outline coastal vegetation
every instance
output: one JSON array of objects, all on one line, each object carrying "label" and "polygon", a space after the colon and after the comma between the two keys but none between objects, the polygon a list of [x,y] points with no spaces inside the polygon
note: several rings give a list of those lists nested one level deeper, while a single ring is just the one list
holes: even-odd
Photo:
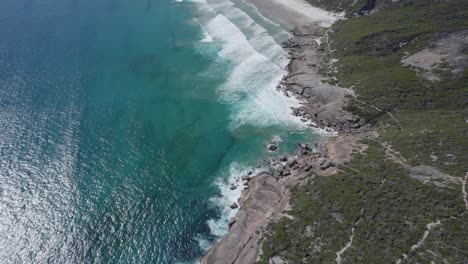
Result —
[{"label": "coastal vegetation", "polygon": [[[327,42],[322,44],[329,62],[321,70],[331,84],[353,89],[357,97],[350,97],[347,110],[360,117],[380,135],[376,138],[363,141],[368,150],[356,154],[347,166],[340,166],[337,174],[326,177],[310,174],[305,184],[294,188],[292,192],[290,216],[272,224],[264,235],[262,263],[267,263],[271,257],[278,256],[291,263],[468,263],[468,236],[466,196],[463,192],[465,176],[468,172],[468,73],[466,67],[467,41],[457,41],[468,36],[468,9],[464,0],[355,1],[339,0],[324,1],[308,0],[312,4],[332,11],[345,12],[347,18],[336,23],[326,33]],[[438,63],[427,68],[401,63],[406,58],[425,51],[444,54],[445,49],[450,49],[452,55],[444,55]],[[465,60],[453,59],[465,56]]]},{"label": "coastal vegetation", "polygon": [[404,253],[409,254],[408,250],[422,237],[428,223],[441,220],[447,235],[452,238],[439,244],[435,243],[431,246],[444,253],[439,257],[449,260],[453,263],[459,263],[466,255],[464,247],[468,233],[462,227],[464,219],[458,218],[464,211],[464,206],[459,189],[454,186],[443,188],[436,188],[429,184],[423,184],[409,176],[408,172],[398,164],[386,160],[384,148],[375,141],[368,142],[369,147],[365,155],[356,155],[352,162],[352,169],[342,167],[342,172],[330,177],[310,175],[308,184],[294,188],[292,202],[293,208],[289,213],[293,218],[283,218],[280,222],[272,224],[263,247],[264,264],[272,256],[278,255],[294,263],[331,263],[335,261],[337,252],[350,240],[351,231],[354,226],[354,236],[352,244],[346,252],[346,263],[392,263]]},{"label": "coastal vegetation", "polygon": [[[330,56],[339,61],[332,66],[338,71],[330,73],[340,81],[336,84],[345,87],[352,87],[358,96],[348,108],[352,112],[381,127],[382,139],[390,143],[414,165],[423,164],[434,166],[455,176],[463,176],[468,168],[468,160],[462,157],[468,156],[468,128],[466,121],[468,110],[468,69],[464,68],[457,75],[451,74],[451,69],[458,66],[445,64],[438,67],[439,81],[434,81],[422,79],[415,70],[402,64],[402,58],[431,47],[438,38],[445,37],[450,33],[466,35],[468,27],[468,8],[463,8],[463,1],[453,0],[451,1],[408,1],[413,4],[396,4],[367,16],[362,16],[337,22],[329,36],[332,50]],[[396,123],[386,112],[391,112],[400,124]],[[430,159],[431,154],[438,159]]]}]

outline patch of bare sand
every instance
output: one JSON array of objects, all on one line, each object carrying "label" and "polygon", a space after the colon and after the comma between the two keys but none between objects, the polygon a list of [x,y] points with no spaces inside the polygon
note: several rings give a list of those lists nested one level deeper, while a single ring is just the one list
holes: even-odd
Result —
[{"label": "patch of bare sand", "polygon": [[253,3],[263,15],[282,21],[283,25],[291,29],[294,28],[305,26],[312,24],[318,24],[327,27],[331,25],[341,15],[331,13],[312,6],[302,0],[249,0],[249,2]]}]

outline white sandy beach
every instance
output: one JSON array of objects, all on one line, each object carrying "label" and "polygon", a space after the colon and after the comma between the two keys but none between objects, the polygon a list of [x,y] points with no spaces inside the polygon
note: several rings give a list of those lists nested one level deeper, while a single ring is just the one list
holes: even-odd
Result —
[{"label": "white sandy beach", "polygon": [[314,7],[301,0],[248,0],[256,6],[261,13],[268,17],[273,17],[280,20],[285,24],[293,28],[311,25],[312,24],[317,24],[326,27],[330,26],[339,16],[338,14],[333,14],[324,10]]}]

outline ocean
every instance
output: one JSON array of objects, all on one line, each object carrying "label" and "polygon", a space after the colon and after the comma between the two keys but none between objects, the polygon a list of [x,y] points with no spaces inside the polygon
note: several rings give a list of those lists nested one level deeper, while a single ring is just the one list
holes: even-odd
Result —
[{"label": "ocean", "polygon": [[[267,168],[257,166],[265,160],[293,151],[298,141],[312,143],[322,140],[322,134],[313,131],[291,114],[290,107],[300,105],[297,100],[275,90],[289,61],[281,43],[290,37],[286,26],[259,13],[255,6],[243,1],[93,0],[2,0],[0,7],[0,263],[194,263],[218,239],[227,232],[227,220],[237,212],[228,206],[238,199],[242,186],[238,179],[249,171],[259,172]],[[279,151],[270,154],[265,146],[273,140],[279,142]],[[240,185],[236,190],[229,190],[232,183]]]}]

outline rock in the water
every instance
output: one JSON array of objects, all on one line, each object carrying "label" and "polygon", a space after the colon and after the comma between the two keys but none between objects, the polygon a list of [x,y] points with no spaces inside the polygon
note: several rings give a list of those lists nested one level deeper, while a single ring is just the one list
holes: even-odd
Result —
[{"label": "rock in the water", "polygon": [[301,142],[300,147],[302,150],[306,150],[306,151],[310,150],[309,146],[306,144],[302,143]]},{"label": "rock in the water", "polygon": [[294,116],[298,116],[299,114],[299,109],[295,108],[293,108],[293,114]]},{"label": "rock in the water", "polygon": [[232,217],[229,219],[228,226],[230,229],[232,226],[233,225],[236,223],[236,219],[233,217]]},{"label": "rock in the water", "polygon": [[235,209],[239,207],[237,203],[234,202],[234,203],[230,205],[230,207],[231,209]]},{"label": "rock in the water", "polygon": [[273,144],[268,144],[267,146],[267,150],[271,152],[273,152],[277,150],[277,146]]},{"label": "rock in the water", "polygon": [[251,179],[251,177],[247,175],[243,176],[240,178],[244,181],[250,181]]},{"label": "rock in the water", "polygon": [[282,162],[286,162],[287,161],[287,157],[286,156],[282,156],[278,159]]},{"label": "rock in the water", "polygon": [[234,190],[238,187],[236,185],[232,184],[231,185],[230,189],[233,190]]},{"label": "rock in the water", "polygon": [[252,176],[252,171],[249,171],[247,174],[250,176],[251,174]]}]

